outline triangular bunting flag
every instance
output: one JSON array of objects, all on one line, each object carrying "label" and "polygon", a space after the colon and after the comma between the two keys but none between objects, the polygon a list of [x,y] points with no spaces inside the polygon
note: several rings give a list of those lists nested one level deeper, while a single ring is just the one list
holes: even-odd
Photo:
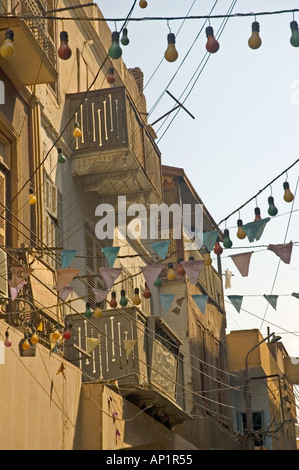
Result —
[{"label": "triangular bunting flag", "polygon": [[297,293],[293,292],[291,295],[299,299],[299,293]]},{"label": "triangular bunting flag", "polygon": [[137,342],[137,340],[123,340],[123,342],[127,357],[128,357],[131,352],[133,351],[134,347]]},{"label": "triangular bunting flag", "polygon": [[24,280],[22,281],[16,286],[18,287],[15,287],[11,286],[11,284],[9,280],[9,284],[11,295],[12,300],[15,300],[15,297],[16,299],[19,293],[22,289],[27,283],[28,282]]},{"label": "triangular bunting flag", "polygon": [[32,268],[24,267],[11,267],[12,277],[10,281],[10,286],[12,287],[16,287],[34,271]]},{"label": "triangular bunting flag", "polygon": [[63,250],[61,254],[61,268],[63,269],[68,268],[77,251],[78,250]]},{"label": "triangular bunting flag", "polygon": [[195,302],[197,306],[201,311],[204,316],[207,301],[208,299],[208,295],[191,295],[191,296]]},{"label": "triangular bunting flag", "polygon": [[199,275],[204,265],[204,260],[189,260],[187,261],[181,261],[181,264],[185,270],[189,280],[192,284],[196,284],[198,281]]},{"label": "triangular bunting flag", "polygon": [[264,293],[264,298],[269,302],[272,307],[276,310],[277,302],[277,300],[278,296],[276,295],[265,295]]},{"label": "triangular bunting flag", "polygon": [[264,229],[266,225],[270,220],[270,218],[265,218],[267,219],[262,219],[257,221],[251,222],[244,225],[243,224],[243,228],[247,236],[249,241],[252,242],[256,239],[258,241],[261,237],[263,233]]},{"label": "triangular bunting flag", "polygon": [[229,298],[229,299],[234,306],[239,313],[242,305],[243,296],[233,295],[227,297]]},{"label": "triangular bunting flag", "polygon": [[109,290],[97,289],[92,289],[95,295],[95,299],[97,303],[100,302],[106,298],[109,292]]},{"label": "triangular bunting flag", "polygon": [[108,262],[110,268],[112,268],[117,257],[120,247],[105,247],[100,250],[105,254],[105,255]]},{"label": "triangular bunting flag", "polygon": [[72,293],[73,287],[69,286],[65,286],[64,288],[59,291],[59,296],[60,296],[62,300],[66,300],[66,299],[70,293],[71,291]]},{"label": "triangular bunting flag", "polygon": [[174,294],[159,294],[162,306],[165,312],[167,312],[168,311],[171,304],[173,300],[174,296]]},{"label": "triangular bunting flag", "polygon": [[219,231],[211,231],[207,232],[204,232],[203,235],[203,244],[207,249],[208,251],[212,251],[212,250],[214,247],[218,237],[219,233]]},{"label": "triangular bunting flag", "polygon": [[230,270],[226,269],[225,274],[225,288],[231,288],[231,282],[232,272]]},{"label": "triangular bunting flag", "polygon": [[143,274],[147,284],[147,285],[150,290],[153,286],[153,284],[158,277],[161,272],[163,268],[163,266],[155,265],[151,265],[153,266],[143,266],[140,268]]},{"label": "triangular bunting flag", "polygon": [[105,282],[106,286],[106,287],[108,290],[112,288],[114,283],[114,282],[121,273],[121,268],[106,268],[100,267],[102,268],[99,268],[100,273]]},{"label": "triangular bunting flag", "polygon": [[248,276],[249,266],[250,260],[253,252],[248,252],[250,253],[241,253],[236,255],[232,255],[230,256],[236,266],[243,277],[244,277]]},{"label": "triangular bunting flag", "polygon": [[100,344],[100,338],[95,338],[87,337],[86,340],[86,353],[88,354],[96,348],[96,346]]},{"label": "triangular bunting flag", "polygon": [[56,373],[57,376],[58,374],[62,373],[62,374],[65,379],[64,369],[65,371],[65,366],[62,362],[59,368]]},{"label": "triangular bunting flag", "polygon": [[77,269],[65,268],[67,269],[57,269],[56,274],[57,272],[57,280],[56,289],[59,291],[63,290],[63,289],[67,284],[73,280],[76,275],[81,271]]},{"label": "triangular bunting flag", "polygon": [[276,245],[272,244],[268,245],[268,250],[273,251],[277,256],[281,258],[281,259],[284,263],[289,264],[290,262],[292,251],[293,245],[292,240],[290,243],[286,244],[278,244]]},{"label": "triangular bunting flag", "polygon": [[161,257],[159,258],[165,259],[169,248],[170,241],[168,240],[164,241],[160,241],[151,243],[151,246],[154,251]]}]

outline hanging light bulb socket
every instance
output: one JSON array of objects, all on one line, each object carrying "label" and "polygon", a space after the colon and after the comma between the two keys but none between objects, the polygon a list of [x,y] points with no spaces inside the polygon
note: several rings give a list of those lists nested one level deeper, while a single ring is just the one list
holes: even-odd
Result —
[{"label": "hanging light bulb socket", "polygon": [[15,48],[13,43],[14,39],[14,34],[13,30],[8,29],[5,33],[5,39],[0,49],[0,53],[3,58],[7,59],[12,58],[15,54]]},{"label": "hanging light bulb socket", "polygon": [[261,46],[262,42],[262,41],[259,34],[260,28],[259,22],[255,21],[252,24],[252,34],[248,41],[248,44],[251,49],[257,49]]},{"label": "hanging light bulb socket", "polygon": [[108,53],[111,58],[117,60],[115,59],[119,59],[122,55],[122,50],[119,44],[119,33],[116,31],[115,30],[112,34],[112,40],[110,48],[108,49]]},{"label": "hanging light bulb socket", "polygon": [[268,199],[268,203],[269,205],[268,210],[268,214],[271,216],[276,216],[278,214],[278,210],[275,205],[274,202],[274,198],[271,196],[269,196]]},{"label": "hanging light bulb socket", "polygon": [[128,36],[128,32],[127,28],[123,28],[122,34],[121,43],[123,46],[127,46],[129,43],[130,42]]},{"label": "hanging light bulb socket", "polygon": [[58,54],[59,58],[63,60],[67,60],[70,58],[72,54],[72,50],[70,48],[68,44],[68,33],[65,31],[61,31],[60,34],[60,46],[58,50]]},{"label": "hanging light bulb socket", "polygon": [[290,190],[290,187],[288,182],[286,181],[283,183],[284,195],[283,197],[286,202],[292,202],[294,198],[294,196]]},{"label": "hanging light bulb socket", "polygon": [[215,39],[214,34],[213,28],[210,26],[209,25],[206,29],[206,35],[207,39],[206,48],[209,53],[216,53],[219,49],[220,46],[218,41]]},{"label": "hanging light bulb socket", "polygon": [[293,47],[299,47],[299,34],[298,25],[297,21],[293,20],[290,24],[290,26],[292,33],[290,38],[290,42]]},{"label": "hanging light bulb socket", "polygon": [[175,47],[175,37],[174,33],[170,33],[167,35],[167,39],[168,45],[164,55],[165,59],[169,62],[173,62],[177,60],[178,56],[178,53]]}]

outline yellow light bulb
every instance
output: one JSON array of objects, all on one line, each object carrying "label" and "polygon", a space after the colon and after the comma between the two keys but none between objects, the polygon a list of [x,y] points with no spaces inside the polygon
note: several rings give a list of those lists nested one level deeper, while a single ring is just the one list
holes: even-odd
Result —
[{"label": "yellow light bulb", "polygon": [[14,34],[12,30],[7,30],[5,34],[5,40],[0,49],[0,53],[2,57],[8,59],[14,56],[15,54],[15,48],[13,42]]},{"label": "yellow light bulb", "polygon": [[284,182],[283,185],[284,191],[284,195],[283,197],[286,202],[292,202],[294,198],[294,196],[290,190],[289,188],[289,184],[288,182]]},{"label": "yellow light bulb", "polygon": [[243,239],[246,238],[246,233],[244,229],[243,228],[243,223],[241,219],[240,218],[237,222],[238,228],[237,232],[237,236],[239,239]]},{"label": "yellow light bulb", "polygon": [[54,340],[58,340],[61,336],[61,335],[58,329],[57,329],[53,332],[52,337]]},{"label": "yellow light bulb", "polygon": [[166,50],[164,55],[165,59],[169,62],[174,62],[178,57],[178,53],[175,47],[175,36],[173,33],[169,33],[167,37],[168,42],[168,46]]},{"label": "yellow light bulb", "polygon": [[93,314],[95,318],[100,318],[102,315],[102,311],[100,307],[100,304],[98,303],[97,302],[96,307]]},{"label": "yellow light bulb", "polygon": [[22,344],[22,348],[23,350],[27,350],[30,349],[30,344],[28,340],[26,338]]},{"label": "yellow light bulb", "polygon": [[211,265],[212,264],[212,260],[209,252],[208,252],[204,254],[204,265],[207,266]]},{"label": "yellow light bulb", "polygon": [[37,344],[39,340],[38,335],[35,333],[33,333],[30,339],[31,343],[33,344]]},{"label": "yellow light bulb", "polygon": [[251,49],[257,49],[261,46],[262,42],[262,41],[259,35],[259,23],[255,21],[255,22],[252,23],[252,34],[248,41],[248,44]]},{"label": "yellow light bulb", "polygon": [[35,204],[37,200],[33,192],[33,189],[29,189],[29,204],[33,205]]},{"label": "yellow light bulb", "polygon": [[140,0],[139,4],[140,8],[144,8],[143,9],[147,7],[148,4],[146,0]]},{"label": "yellow light bulb", "polygon": [[176,279],[176,273],[173,267],[173,264],[171,263],[168,264],[168,268],[167,279],[170,281],[172,281]]},{"label": "yellow light bulb", "polygon": [[79,138],[82,137],[82,133],[78,123],[76,122],[74,126],[73,135],[75,138]]},{"label": "yellow light bulb", "polygon": [[141,303],[141,299],[139,295],[139,289],[137,288],[135,288],[134,292],[134,296],[132,300],[133,304],[135,305],[139,305]]}]

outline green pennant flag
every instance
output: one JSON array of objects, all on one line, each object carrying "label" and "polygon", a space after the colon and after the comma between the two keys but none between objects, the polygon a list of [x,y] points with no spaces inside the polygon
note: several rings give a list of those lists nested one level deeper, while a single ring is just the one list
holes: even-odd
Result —
[{"label": "green pennant flag", "polygon": [[264,298],[269,302],[272,307],[276,310],[278,296],[276,295],[265,295],[264,293]]},{"label": "green pennant flag", "polygon": [[243,296],[233,295],[228,296],[229,299],[238,312],[240,312],[243,299]]},{"label": "green pennant flag", "polygon": [[174,294],[159,294],[162,306],[165,312],[167,312],[168,311],[171,304],[173,300],[174,296]]},{"label": "green pennant flag", "polygon": [[208,295],[191,295],[191,296],[200,310],[201,310],[202,314],[204,315],[207,302],[208,298]]},{"label": "green pennant flag", "polygon": [[109,267],[113,267],[115,261],[117,257],[120,247],[105,247],[100,250],[105,254],[105,255],[109,265]]},{"label": "green pennant flag", "polygon": [[243,224],[243,228],[247,236],[249,241],[252,242],[255,240],[258,241],[261,237],[263,233],[264,229],[266,225],[270,220],[270,218],[265,218],[267,219],[262,219],[257,221],[251,222],[244,225]]},{"label": "green pennant flag", "polygon": [[154,251],[163,259],[165,259],[169,248],[170,241],[168,240],[164,241],[160,241],[151,243],[151,246]]},{"label": "green pennant flag", "polygon": [[209,231],[203,233],[203,244],[207,249],[210,253],[214,247],[218,237],[219,233],[219,231]]}]

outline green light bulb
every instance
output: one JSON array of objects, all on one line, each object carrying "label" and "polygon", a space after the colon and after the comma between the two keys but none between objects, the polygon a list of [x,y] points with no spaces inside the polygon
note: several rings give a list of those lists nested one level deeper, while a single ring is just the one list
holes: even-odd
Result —
[{"label": "green light bulb", "polygon": [[128,32],[126,28],[124,28],[123,31],[121,40],[121,44],[125,46],[127,46],[129,43],[130,42],[128,36]]},{"label": "green light bulb", "polygon": [[156,287],[160,287],[162,285],[162,281],[160,277],[158,277],[155,281],[153,285]]},{"label": "green light bulb", "polygon": [[92,312],[90,308],[90,303],[88,302],[86,302],[86,309],[84,315],[85,317],[90,318],[92,316]]},{"label": "green light bulb", "polygon": [[120,58],[122,54],[122,50],[119,45],[119,33],[116,31],[115,30],[112,34],[112,43],[108,51],[109,56],[113,59],[118,59]]},{"label": "green light bulb", "polygon": [[66,160],[66,159],[62,152],[61,148],[58,148],[58,163],[60,163],[64,164]]},{"label": "green light bulb", "polygon": [[271,195],[268,199],[268,203],[269,205],[268,210],[268,214],[271,216],[276,216],[278,212],[278,210],[275,206],[274,203],[274,199]]},{"label": "green light bulb", "polygon": [[120,302],[119,302],[122,307],[123,307],[127,306],[128,302],[127,298],[125,296],[125,290],[121,290],[121,295]]},{"label": "green light bulb", "polygon": [[298,24],[296,21],[292,21],[290,24],[291,29],[292,33],[291,35],[290,42],[293,47],[299,47],[299,37]]},{"label": "green light bulb", "polygon": [[233,244],[229,237],[229,231],[230,230],[226,229],[225,228],[224,233],[223,246],[226,248],[231,248]]}]

